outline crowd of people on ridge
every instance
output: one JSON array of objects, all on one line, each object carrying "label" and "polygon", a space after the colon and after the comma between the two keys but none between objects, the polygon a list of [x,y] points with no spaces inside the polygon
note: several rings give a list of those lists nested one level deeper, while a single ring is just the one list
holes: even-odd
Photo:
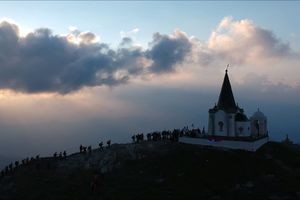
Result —
[{"label": "crowd of people on ridge", "polygon": [[147,141],[154,141],[165,140],[178,141],[178,138],[184,136],[195,137],[200,136],[205,134],[204,126],[202,132],[199,128],[195,129],[196,128],[189,129],[188,126],[187,126],[182,129],[174,129],[173,131],[167,130],[165,130],[161,132],[157,131],[145,134],[143,133],[136,134],[131,137],[133,143],[138,143],[142,141],[144,141],[144,137],[148,138],[147,139]]},{"label": "crowd of people on ridge", "polygon": [[[139,143],[143,141],[159,141],[163,140],[178,141],[178,138],[184,136],[196,137],[205,134],[204,126],[202,132],[199,128],[195,129],[194,128],[190,129],[187,126],[182,129],[174,129],[173,131],[165,130],[161,132],[157,131],[148,133],[146,134],[142,133],[134,134],[131,138],[133,143]],[[58,160],[67,159],[67,152],[65,151],[58,152],[60,153],[55,152],[52,157],[48,157],[42,158],[38,155],[34,157],[22,159],[20,163],[19,161],[12,162],[8,165],[2,170],[0,175],[0,179],[6,176],[12,175],[14,171],[18,169],[20,166],[24,166],[34,164],[36,169],[39,170],[41,166],[41,161],[46,161],[46,168],[49,169],[51,168],[50,163],[51,160]],[[90,185],[92,191],[95,192],[99,183],[99,179],[100,175],[96,173],[93,178]],[[88,154],[88,155],[92,154],[92,146],[83,146],[82,143],[79,147],[79,153],[82,154]],[[100,152],[104,150],[104,145],[103,140],[98,144]],[[106,148],[110,148],[112,143],[109,139],[106,143]]]}]

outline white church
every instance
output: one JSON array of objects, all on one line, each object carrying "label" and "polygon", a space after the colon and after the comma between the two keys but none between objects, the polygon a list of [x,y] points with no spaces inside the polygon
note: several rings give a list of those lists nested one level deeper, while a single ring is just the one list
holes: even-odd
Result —
[{"label": "white church", "polygon": [[236,104],[229,79],[227,69],[226,69],[224,78],[221,90],[219,97],[218,102],[213,108],[209,109],[208,131],[201,134],[199,134],[195,137],[184,136],[179,138],[179,142],[185,143],[202,145],[209,146],[221,147],[233,149],[240,149],[250,151],[255,151],[260,148],[263,144],[267,143],[269,139],[268,135],[267,122],[267,117],[258,109],[249,119],[243,109]]}]

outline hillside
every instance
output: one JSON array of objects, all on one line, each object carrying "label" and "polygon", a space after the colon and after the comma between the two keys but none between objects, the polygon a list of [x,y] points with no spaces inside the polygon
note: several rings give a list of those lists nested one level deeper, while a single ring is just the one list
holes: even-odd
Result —
[{"label": "hillside", "polygon": [[[289,146],[279,143],[271,142],[265,145],[257,152],[253,153],[249,152],[228,150],[180,144],[175,142],[165,141],[156,142],[152,141],[135,144],[114,144],[109,148],[102,151],[98,149],[86,154],[80,153],[71,155],[64,159],[43,158],[38,161],[32,161],[29,165],[21,166],[12,173],[0,180],[0,199],[112,199],[216,199],[300,199],[300,149],[296,146]],[[96,182],[93,192],[91,187]]]}]

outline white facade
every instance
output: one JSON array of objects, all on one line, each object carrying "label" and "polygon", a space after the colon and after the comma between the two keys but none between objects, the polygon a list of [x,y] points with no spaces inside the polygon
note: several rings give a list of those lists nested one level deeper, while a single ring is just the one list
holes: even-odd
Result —
[{"label": "white facade", "polygon": [[226,69],[226,71],[224,79],[219,97],[218,103],[214,107],[209,110],[208,131],[202,135],[195,137],[179,137],[179,142],[190,144],[194,144],[208,146],[220,147],[234,149],[240,149],[248,151],[255,151],[268,141],[267,119],[265,115],[260,111],[255,112],[253,116],[249,119],[244,112],[244,110],[238,106],[235,102],[229,79]]},{"label": "white facade", "polygon": [[251,131],[253,135],[260,136],[266,135],[268,134],[267,123],[267,119],[265,115],[258,109],[258,111],[254,113],[252,117],[250,118],[251,120]]},{"label": "white facade", "polygon": [[267,137],[261,138],[257,140],[253,141],[243,141],[223,140],[217,140],[219,141],[214,140],[210,140],[203,138],[202,138],[181,137],[179,139],[180,144],[181,143],[190,144],[206,146],[210,146],[223,148],[236,149],[244,150],[249,151],[253,151],[253,152],[260,148],[263,145],[269,141],[269,138]]},{"label": "white facade", "polygon": [[267,119],[265,115],[260,111],[255,112],[253,116],[249,119],[244,112],[244,110],[238,106],[235,102],[228,75],[226,71],[219,98],[218,102],[213,108],[209,109],[208,135],[215,136],[241,137],[249,137],[253,136],[256,137],[261,136],[265,136],[268,134],[267,125]]},{"label": "white facade", "polygon": [[251,126],[250,121],[244,121],[246,122],[240,121],[242,122],[238,121],[237,120],[235,130],[236,136],[242,137],[244,136],[249,137],[251,135],[251,131],[250,126]]},{"label": "white facade", "polygon": [[227,114],[228,128],[228,136],[234,137],[235,135],[235,125],[236,127],[235,122],[235,114],[231,113],[229,113]]},{"label": "white facade", "polygon": [[227,115],[224,111],[220,110],[217,113],[216,111],[214,118],[215,118],[214,123],[214,135],[227,136],[228,136],[228,132],[227,129],[228,131]]}]

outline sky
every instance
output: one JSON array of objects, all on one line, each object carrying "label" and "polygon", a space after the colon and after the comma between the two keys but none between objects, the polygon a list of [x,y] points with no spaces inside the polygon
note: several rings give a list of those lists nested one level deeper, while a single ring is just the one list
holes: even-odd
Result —
[{"label": "sky", "polygon": [[293,141],[300,142],[298,121],[300,114],[300,28],[296,22],[299,18],[300,2],[294,1],[150,1],[30,1],[0,1],[0,138],[0,158],[19,158],[38,154],[47,155],[64,150],[75,152],[80,144],[97,146],[98,141],[129,142],[132,134],[177,128],[193,124],[198,127],[207,127],[208,109],[213,107],[218,98],[226,66],[230,64],[229,75],[235,99],[249,117],[259,108],[268,117],[269,133],[272,140],[281,141],[287,133]]}]

